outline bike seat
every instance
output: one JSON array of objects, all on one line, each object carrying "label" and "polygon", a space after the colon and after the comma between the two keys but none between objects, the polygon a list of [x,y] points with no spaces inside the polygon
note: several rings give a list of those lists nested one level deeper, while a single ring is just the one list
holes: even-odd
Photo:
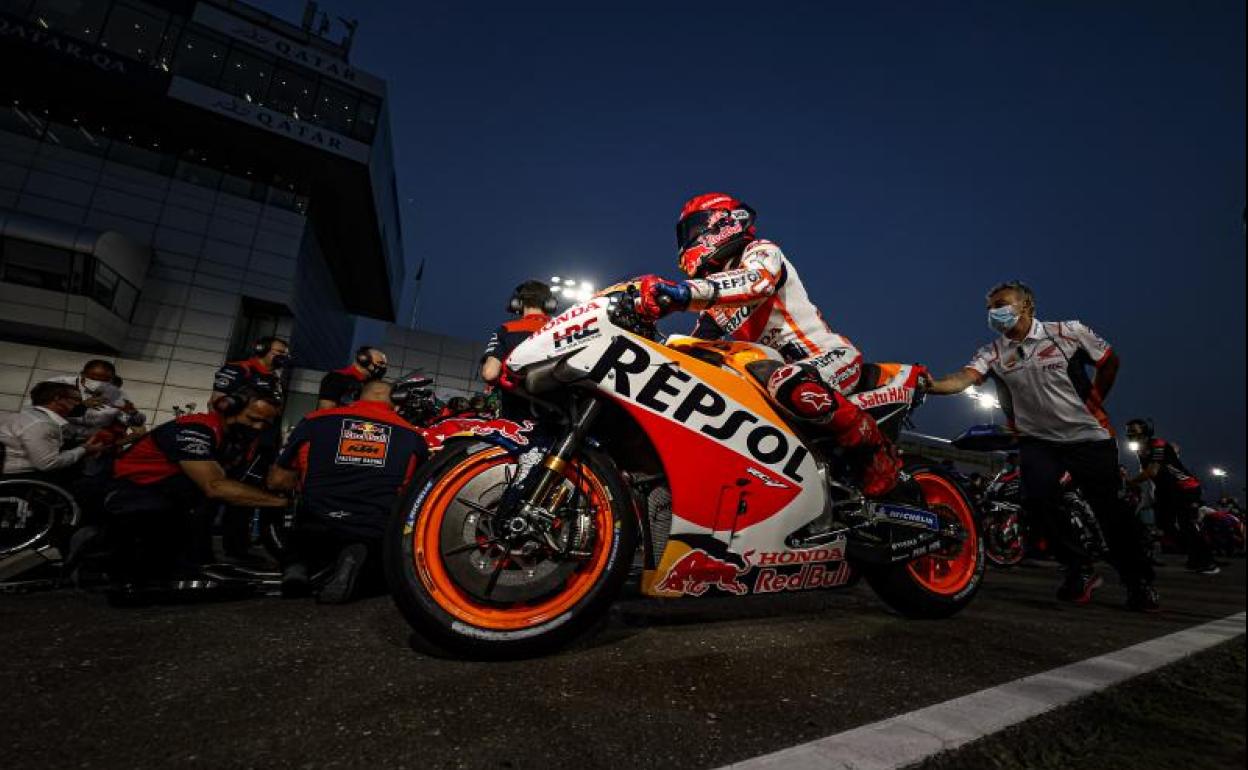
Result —
[{"label": "bike seat", "polygon": [[752,362],[745,365],[746,370],[765,390],[769,380],[774,372],[785,365],[783,362],[772,359],[765,359]]}]

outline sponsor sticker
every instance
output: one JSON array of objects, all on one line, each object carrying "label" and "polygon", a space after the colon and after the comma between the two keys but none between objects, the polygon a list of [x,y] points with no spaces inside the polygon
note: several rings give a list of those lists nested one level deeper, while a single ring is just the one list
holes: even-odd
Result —
[{"label": "sponsor sticker", "polygon": [[898,505],[882,504],[877,506],[877,511],[892,520],[921,525],[926,528],[935,531],[940,531],[941,527],[939,518],[935,513],[921,509]]},{"label": "sponsor sticker", "polygon": [[337,454],[335,458],[335,464],[378,467],[384,467],[390,444],[392,427],[388,425],[364,420],[345,420],[341,430]]}]

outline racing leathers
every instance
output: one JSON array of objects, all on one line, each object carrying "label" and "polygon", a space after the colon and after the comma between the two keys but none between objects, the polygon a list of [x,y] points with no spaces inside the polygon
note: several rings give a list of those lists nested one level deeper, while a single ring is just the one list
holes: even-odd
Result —
[{"label": "racing leathers", "polygon": [[752,240],[729,269],[676,284],[642,286],[642,311],[660,315],[660,307],[646,307],[656,296],[667,295],[690,311],[701,311],[693,336],[705,339],[728,337],[774,348],[787,363],[770,376],[766,388],[774,401],[797,419],[818,425],[832,433],[840,445],[850,450],[863,450],[862,492],[874,498],[888,493],[895,486],[901,463],[894,445],[881,433],[874,419],[845,397],[857,387],[862,374],[863,356],[848,339],[832,331],[808,296],[798,274],[776,244],[765,240]]}]

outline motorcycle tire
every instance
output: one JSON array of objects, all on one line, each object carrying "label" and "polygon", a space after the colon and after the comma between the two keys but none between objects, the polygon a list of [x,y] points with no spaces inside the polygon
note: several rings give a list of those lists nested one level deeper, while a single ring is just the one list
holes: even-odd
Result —
[{"label": "motorcycle tire", "polygon": [[[425,466],[418,471],[390,521],[384,548],[386,574],[392,597],[414,632],[433,647],[455,656],[482,659],[510,659],[537,656],[557,650],[599,625],[627,579],[638,541],[637,527],[619,471],[605,454],[585,448],[568,466],[567,483],[580,490],[595,527],[587,557],[576,561],[546,558],[526,567],[521,562],[526,556],[502,553],[479,528],[494,526],[487,512],[488,495],[501,494],[499,480],[516,462],[516,456],[488,443],[469,439],[450,442]],[[498,578],[508,566],[518,568],[507,581]],[[475,492],[478,496],[473,507],[461,502]],[[500,585],[505,598],[495,599],[491,594]]]},{"label": "motorcycle tire", "polygon": [[956,546],[906,562],[870,570],[865,575],[867,582],[885,603],[904,617],[919,619],[949,618],[967,606],[980,588],[987,560],[970,498],[955,480],[938,469],[921,468],[911,471],[922,491],[926,507],[944,519],[954,519],[968,536]]}]

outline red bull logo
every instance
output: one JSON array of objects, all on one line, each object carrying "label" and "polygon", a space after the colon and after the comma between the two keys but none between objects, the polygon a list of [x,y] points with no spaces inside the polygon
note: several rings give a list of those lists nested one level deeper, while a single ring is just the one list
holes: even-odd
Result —
[{"label": "red bull logo", "polygon": [[533,427],[533,422],[529,420],[519,423],[503,419],[484,420],[476,419],[447,419],[424,431],[424,436],[430,451],[437,451],[448,439],[459,436],[477,436],[481,437],[495,435],[518,446],[526,446],[530,443],[527,434]]},{"label": "red bull logo", "polygon": [[697,596],[703,595],[711,586],[736,595],[742,595],[748,592],[748,587],[738,579],[750,569],[748,564],[739,567],[731,562],[714,556],[701,549],[693,549],[680,558],[655,586],[655,590],[661,592],[671,592]]}]

